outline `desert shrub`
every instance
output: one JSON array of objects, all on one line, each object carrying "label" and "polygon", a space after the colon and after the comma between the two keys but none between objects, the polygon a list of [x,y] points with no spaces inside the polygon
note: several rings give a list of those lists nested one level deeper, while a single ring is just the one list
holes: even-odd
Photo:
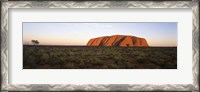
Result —
[{"label": "desert shrub", "polygon": [[49,60],[49,55],[47,54],[43,54],[40,58],[41,62],[45,62],[43,64],[47,63]]},{"label": "desert shrub", "polygon": [[98,58],[94,58],[92,62],[91,60],[91,64],[97,65],[101,64],[101,60]]},{"label": "desert shrub", "polygon": [[118,60],[115,60],[114,64],[119,65],[123,65],[123,62]]},{"label": "desert shrub", "polygon": [[50,66],[55,66],[57,62],[56,63],[57,59],[53,57],[52,57],[48,63]]},{"label": "desert shrub", "polygon": [[146,60],[144,56],[137,56],[136,59],[137,62],[140,63],[145,63],[145,59]]},{"label": "desert shrub", "polygon": [[29,46],[24,46],[23,51],[23,66],[27,68],[40,68],[41,63],[43,63],[49,66],[49,68],[93,68],[97,69],[101,68],[105,69],[109,68],[135,68],[133,69],[142,68],[156,68],[173,69],[177,67],[177,52],[176,48],[161,48],[155,47],[149,48],[135,47],[52,47],[54,46],[45,47],[33,46],[35,47]]},{"label": "desert shrub", "polygon": [[130,69],[133,68],[131,69],[136,68],[135,64],[132,64],[128,63],[126,65],[126,69]]},{"label": "desert shrub", "polygon": [[102,53],[103,52],[99,51],[97,52],[96,53],[97,57],[98,56],[102,55]]},{"label": "desert shrub", "polygon": [[77,54],[73,51],[71,50],[67,52],[69,56],[73,56]]},{"label": "desert shrub", "polygon": [[33,65],[36,64],[35,59],[35,57],[31,55],[29,57],[28,55],[27,64]]},{"label": "desert shrub", "polygon": [[147,63],[149,64],[146,64],[145,68],[150,69],[155,69],[160,68],[158,66],[152,63]]},{"label": "desert shrub", "polygon": [[85,63],[84,62],[80,62],[78,66],[81,68],[84,68],[85,67]]},{"label": "desert shrub", "polygon": [[167,60],[163,58],[160,58],[155,62],[154,63],[161,66],[165,66],[168,61],[169,60]]},{"label": "desert shrub", "polygon": [[120,55],[116,55],[116,57],[115,55],[113,59],[117,61],[120,61],[124,58]]},{"label": "desert shrub", "polygon": [[108,67],[112,69],[117,69],[119,67],[115,64],[112,64]]},{"label": "desert shrub", "polygon": [[164,67],[167,69],[172,69],[176,68],[176,64],[172,63],[173,62],[168,62]]}]

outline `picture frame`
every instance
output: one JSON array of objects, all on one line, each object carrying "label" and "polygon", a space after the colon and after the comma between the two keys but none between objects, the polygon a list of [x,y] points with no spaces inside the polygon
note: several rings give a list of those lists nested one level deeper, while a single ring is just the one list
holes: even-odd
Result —
[{"label": "picture frame", "polygon": [[[159,91],[187,91],[198,92],[199,90],[199,35],[199,8],[198,1],[163,1],[159,2],[149,1],[85,1],[81,2],[73,1],[41,1],[43,2],[35,1],[4,1],[6,2],[2,2],[1,12],[2,16],[1,17],[1,25],[2,23],[1,30],[1,69],[2,83],[1,87],[3,92],[12,91],[81,91],[79,90],[88,91]],[[191,8],[192,10],[192,59],[192,79],[193,83],[191,84],[9,84],[9,66],[8,62],[9,58],[8,56],[9,52],[9,39],[8,35],[9,29],[9,9],[11,9],[12,8]]]}]

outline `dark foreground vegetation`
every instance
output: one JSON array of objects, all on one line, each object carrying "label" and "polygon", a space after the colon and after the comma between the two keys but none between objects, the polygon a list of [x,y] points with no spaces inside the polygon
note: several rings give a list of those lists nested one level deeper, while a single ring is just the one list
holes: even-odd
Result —
[{"label": "dark foreground vegetation", "polygon": [[24,45],[23,48],[23,69],[176,69],[177,67],[177,48],[175,47],[87,47],[81,46],[83,47],[73,46],[38,46]]}]

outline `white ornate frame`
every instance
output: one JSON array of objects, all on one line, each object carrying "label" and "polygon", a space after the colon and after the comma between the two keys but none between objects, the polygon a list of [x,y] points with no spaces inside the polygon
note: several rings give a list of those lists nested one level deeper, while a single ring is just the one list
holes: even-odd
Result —
[{"label": "white ornate frame", "polygon": [[[76,91],[80,90],[89,91],[187,91],[198,92],[199,90],[199,10],[198,1],[162,1],[158,2],[148,1],[84,1],[80,2],[76,1],[26,1],[4,1],[6,2],[2,2],[1,13],[1,19],[2,17],[1,24],[1,72],[2,82],[1,87],[2,87],[1,91],[5,92],[10,91],[39,91],[37,90],[46,91]],[[145,84],[125,84],[121,85],[117,84],[86,84],[82,85],[66,84],[59,84],[61,85],[55,84],[23,84],[17,85],[9,84],[8,81],[8,33],[9,29],[8,22],[8,9],[11,8],[39,8],[37,7],[42,8],[191,8],[192,10],[192,17],[193,23],[192,34],[193,44],[192,42],[193,56],[192,68],[193,76],[193,84],[165,84],[161,85]]]}]

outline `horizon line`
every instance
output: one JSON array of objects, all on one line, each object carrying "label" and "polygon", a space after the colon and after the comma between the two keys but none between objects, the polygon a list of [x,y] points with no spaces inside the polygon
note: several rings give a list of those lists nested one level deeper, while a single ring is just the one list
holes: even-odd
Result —
[{"label": "horizon line", "polygon": [[[23,46],[77,46],[78,47],[78,46],[84,46],[84,47],[143,47],[143,46],[87,46],[87,45],[40,45],[40,44],[39,45],[32,45],[32,44],[23,44]],[[177,47],[177,46],[147,46],[147,47]],[[144,47],[146,47],[144,46]]]}]

